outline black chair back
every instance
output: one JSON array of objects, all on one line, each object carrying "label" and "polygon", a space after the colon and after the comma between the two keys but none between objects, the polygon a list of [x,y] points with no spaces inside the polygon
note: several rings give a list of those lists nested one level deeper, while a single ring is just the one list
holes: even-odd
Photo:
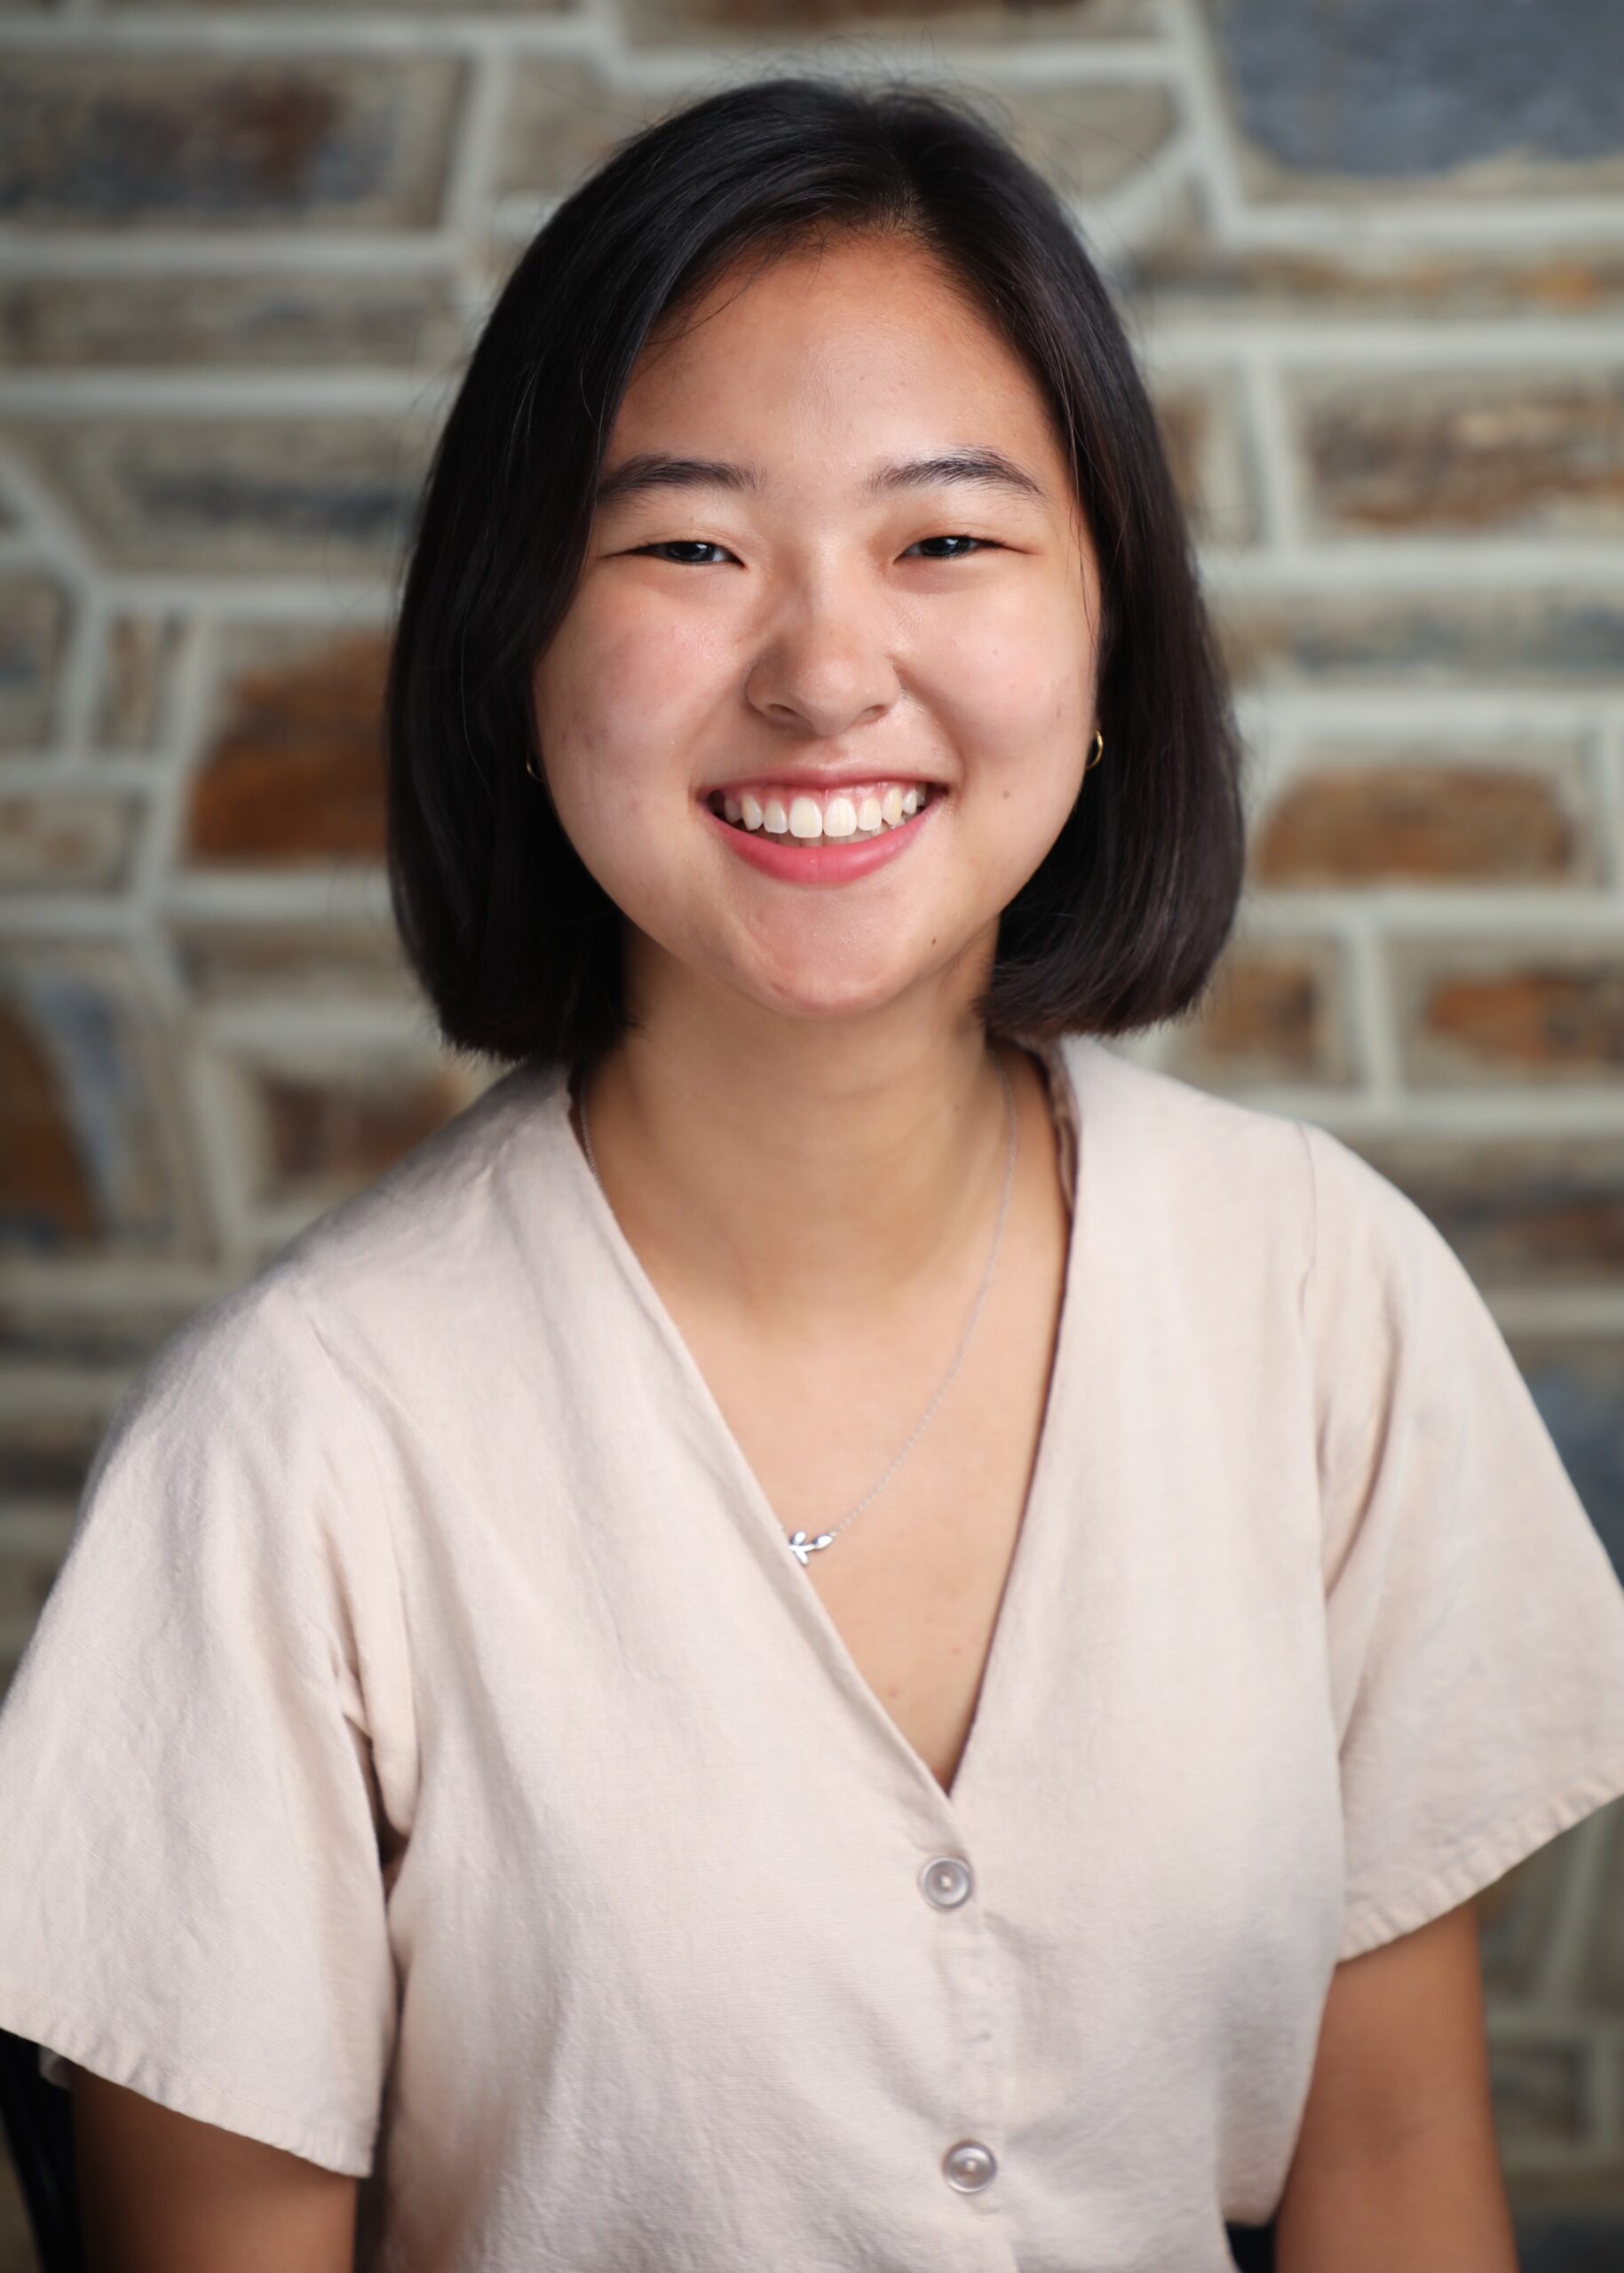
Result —
[{"label": "black chair back", "polygon": [[75,2167],[71,2093],[46,2079],[39,2071],[39,2045],[0,2029],[0,2121],[33,2235],[40,2273],[84,2273]]},{"label": "black chair back", "polygon": [[1238,2273],[1275,2273],[1274,2227],[1272,2223],[1259,2227],[1225,2225],[1225,2234]]}]

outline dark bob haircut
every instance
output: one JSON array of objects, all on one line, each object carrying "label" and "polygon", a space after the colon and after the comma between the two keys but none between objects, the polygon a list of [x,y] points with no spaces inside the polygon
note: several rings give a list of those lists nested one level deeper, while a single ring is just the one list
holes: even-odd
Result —
[{"label": "dark bob haircut", "polygon": [[758,80],[692,102],[625,140],[554,212],[519,259],[480,334],[436,447],[411,533],[385,693],[389,881],[394,922],[451,1049],[501,1060],[591,1061],[624,1031],[621,912],[577,854],[527,760],[540,764],[532,692],[533,671],[568,606],[586,555],[606,443],[644,343],[742,255],[766,261],[807,240],[884,230],[938,257],[1029,369],[1050,408],[1102,570],[1097,710],[1105,746],[1050,851],[1001,915],[996,956],[978,1010],[993,1034],[1124,1034],[1187,1014],[1200,1003],[1236,915],[1245,860],[1240,741],[1158,424],[1120,320],[1063,202],[965,98],[893,80],[875,88],[792,75]]}]

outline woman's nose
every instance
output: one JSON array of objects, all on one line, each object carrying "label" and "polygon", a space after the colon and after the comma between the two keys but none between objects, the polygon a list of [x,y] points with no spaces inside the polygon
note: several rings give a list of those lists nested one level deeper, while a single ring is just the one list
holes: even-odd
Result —
[{"label": "woman's nose", "polygon": [[761,713],[779,725],[797,725],[823,739],[882,717],[898,699],[901,687],[872,595],[847,589],[802,594],[788,604],[766,637],[746,679],[746,696]]}]

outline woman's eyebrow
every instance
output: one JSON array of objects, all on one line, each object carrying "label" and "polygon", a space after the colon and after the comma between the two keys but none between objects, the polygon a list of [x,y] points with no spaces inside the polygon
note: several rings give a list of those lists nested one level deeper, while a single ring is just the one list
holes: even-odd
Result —
[{"label": "woman's eyebrow", "polygon": [[[877,496],[908,489],[955,484],[994,487],[1042,501],[1046,495],[1038,480],[995,448],[972,447],[883,464],[862,485],[867,495]],[[598,510],[630,497],[660,490],[714,487],[738,493],[759,493],[767,485],[760,470],[744,463],[640,451],[600,478],[594,500]]]}]

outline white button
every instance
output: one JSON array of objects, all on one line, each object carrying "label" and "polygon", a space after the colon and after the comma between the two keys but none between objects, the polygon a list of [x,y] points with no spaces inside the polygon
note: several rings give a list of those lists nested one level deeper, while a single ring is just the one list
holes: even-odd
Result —
[{"label": "white button", "polygon": [[920,1882],[926,1897],[936,1906],[946,1909],[959,1906],[970,1894],[973,1882],[970,1868],[961,1858],[950,1856],[934,1857],[920,1873]]},{"label": "white button", "polygon": [[977,2192],[988,2184],[995,2173],[997,2166],[991,2150],[980,2142],[967,2139],[955,2143],[945,2155],[942,2166],[948,2183],[959,2191]]}]

